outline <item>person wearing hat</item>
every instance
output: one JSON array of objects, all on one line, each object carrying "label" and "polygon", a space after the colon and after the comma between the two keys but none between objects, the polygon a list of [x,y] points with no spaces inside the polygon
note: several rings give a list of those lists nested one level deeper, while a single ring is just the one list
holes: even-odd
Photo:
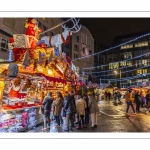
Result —
[{"label": "person wearing hat", "polygon": [[90,91],[86,94],[88,95],[89,103],[88,104],[90,111],[91,118],[92,124],[90,127],[90,128],[94,128],[97,127],[97,113],[99,112],[99,108],[95,98],[94,97],[92,92]]},{"label": "person wearing hat", "polygon": [[132,96],[132,89],[130,89],[126,92],[125,96],[126,104],[127,104],[126,115],[127,117],[131,115],[128,114],[129,107],[131,106],[134,113],[135,114],[136,114],[135,111],[133,104],[134,97],[133,99]]},{"label": "person wearing hat", "polygon": [[51,106],[53,102],[54,98],[53,100],[52,93],[50,92],[48,92],[44,99],[43,104],[42,102],[42,106],[44,109],[44,115],[43,113],[44,121],[44,130],[43,128],[44,131],[49,130],[50,130],[50,114]]}]

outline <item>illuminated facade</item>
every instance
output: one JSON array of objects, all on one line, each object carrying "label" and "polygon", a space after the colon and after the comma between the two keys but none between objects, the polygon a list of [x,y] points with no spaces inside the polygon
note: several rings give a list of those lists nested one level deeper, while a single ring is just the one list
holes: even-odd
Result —
[{"label": "illuminated facade", "polygon": [[[108,70],[105,75],[107,75],[106,78],[109,79],[105,81],[106,83],[110,79],[115,79],[117,80],[110,83],[113,85],[119,87],[125,87],[131,85],[137,85],[137,83],[142,82],[148,82],[150,79],[150,75],[145,75],[150,72],[149,66],[150,64],[150,55],[145,53],[147,53],[150,52],[150,37],[144,37],[146,38],[142,38],[134,42],[128,44],[107,52],[106,57],[106,64],[108,64],[108,66],[104,68],[107,70]],[[137,33],[139,34],[135,34],[124,37],[119,37],[115,39],[113,45],[115,46],[121,43],[123,43],[133,39],[141,35],[146,34],[144,33]],[[135,79],[128,79],[120,81],[117,81],[118,79],[120,80],[120,78],[130,78],[128,77],[132,77]],[[114,71],[118,72],[115,75]],[[137,57],[138,56],[139,56],[142,55],[141,57]],[[135,58],[136,56],[136,59],[131,59],[134,58]],[[109,75],[109,74],[113,74],[114,75]],[[134,71],[129,71],[132,70]],[[136,76],[137,78],[134,77]]]}]

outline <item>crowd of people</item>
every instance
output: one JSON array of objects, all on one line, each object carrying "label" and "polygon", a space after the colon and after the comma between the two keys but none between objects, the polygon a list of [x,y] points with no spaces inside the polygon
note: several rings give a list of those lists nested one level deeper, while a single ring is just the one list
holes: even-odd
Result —
[{"label": "crowd of people", "polygon": [[[48,92],[44,99],[41,107],[44,120],[44,126],[43,131],[47,131],[50,130],[50,122],[51,124],[50,115],[52,109],[52,112],[55,123],[55,126],[58,127],[58,128],[62,126],[64,130],[65,131],[69,131],[76,127],[77,129],[81,129],[89,126],[89,122],[91,118],[91,124],[90,128],[96,128],[97,126],[97,113],[99,112],[99,108],[95,97],[92,92],[87,92],[87,94],[79,95],[74,95],[74,93],[73,91],[64,93],[64,98],[61,93],[60,91],[56,92],[57,97],[58,98],[54,99],[51,92]],[[77,126],[74,125],[77,124]]]},{"label": "crowd of people", "polygon": [[[131,89],[130,89],[126,92],[125,97],[125,98],[127,106],[126,112],[126,116],[130,116],[128,113],[129,107],[131,106],[133,111],[135,115],[141,112],[140,109],[141,107],[145,107],[149,110],[145,113],[149,113],[150,111],[150,89],[148,89],[146,95],[145,93],[142,89],[141,92],[137,90],[138,91],[135,91]],[[134,108],[133,103],[137,104],[136,105],[136,108]],[[134,98],[133,96],[134,94]]]}]

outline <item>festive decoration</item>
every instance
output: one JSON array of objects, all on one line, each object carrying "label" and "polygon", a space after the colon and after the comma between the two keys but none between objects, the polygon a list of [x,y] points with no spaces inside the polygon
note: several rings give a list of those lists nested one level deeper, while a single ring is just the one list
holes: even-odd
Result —
[{"label": "festive decoration", "polygon": [[27,23],[26,24],[26,29],[27,27],[26,34],[27,35],[29,42],[29,47],[31,48],[35,48],[39,38],[39,32],[42,32],[42,29],[38,27],[38,23],[37,20],[33,19],[29,19]]},{"label": "festive decoration", "polygon": [[22,64],[26,67],[25,68],[28,66],[29,66],[29,52],[27,51],[26,53]]},{"label": "festive decoration", "polygon": [[18,65],[15,63],[10,63],[8,67],[8,76],[11,77],[16,77],[18,74]]}]

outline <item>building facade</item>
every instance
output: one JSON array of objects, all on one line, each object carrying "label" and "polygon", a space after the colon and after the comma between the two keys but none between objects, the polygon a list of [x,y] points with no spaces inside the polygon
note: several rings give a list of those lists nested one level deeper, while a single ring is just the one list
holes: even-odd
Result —
[{"label": "building facade", "polygon": [[[4,60],[8,59],[8,45],[10,37],[13,37],[13,34],[25,34],[26,29],[25,26],[26,18],[0,18],[0,61],[4,61]],[[35,18],[38,22],[38,26],[44,31],[45,31],[50,28],[53,27],[63,21],[62,20],[61,18]],[[41,37],[47,35],[54,35],[62,32],[62,28],[61,26],[51,31],[41,35]]]},{"label": "building facade", "polygon": [[[112,82],[110,83],[114,86],[121,87],[127,87],[133,85],[138,85],[136,84],[141,83],[148,82],[150,79],[150,75],[148,74],[150,71],[150,55],[148,54],[150,51],[150,36],[146,36],[148,37],[141,38],[135,41],[117,48],[108,52],[107,53],[105,58],[106,60],[106,64],[108,64],[105,68],[106,72],[107,71],[105,75],[106,79],[105,82]],[[149,32],[142,32],[144,33],[140,33],[129,35],[116,38],[113,45],[118,45],[116,44],[124,43],[131,40],[135,38]]]},{"label": "building facade", "polygon": [[[86,56],[87,57],[79,60],[77,60],[73,61],[73,62],[78,69],[80,70],[80,69],[94,66],[94,57],[92,56],[87,56],[93,54],[94,52],[94,40],[91,33],[90,32],[85,26],[82,26],[79,32],[75,33],[72,34],[72,45],[71,43],[72,47],[71,49],[72,53],[71,56],[72,60],[77,59],[81,57],[82,57]],[[90,71],[91,73],[91,70]]]},{"label": "building facade", "polygon": [[103,51],[106,47],[106,46],[107,45],[103,44],[97,40],[94,40],[94,53],[98,53],[100,54],[94,55],[94,65],[96,68],[91,71],[93,72],[92,75],[96,77],[97,77],[97,78],[99,82],[98,82],[99,84],[104,83],[105,75],[104,77],[105,73],[105,67],[102,65],[105,65],[105,55],[107,54],[103,53],[99,53],[99,52]]}]

